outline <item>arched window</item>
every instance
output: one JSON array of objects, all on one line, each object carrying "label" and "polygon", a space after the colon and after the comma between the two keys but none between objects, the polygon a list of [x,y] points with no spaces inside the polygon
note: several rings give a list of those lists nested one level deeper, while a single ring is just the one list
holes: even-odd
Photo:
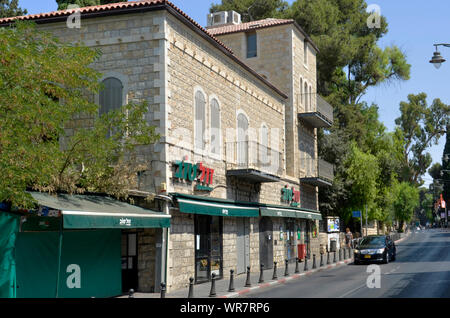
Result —
[{"label": "arched window", "polygon": [[215,98],[211,100],[210,107],[210,113],[211,119],[210,117],[211,123],[210,122],[211,135],[211,153],[219,155],[220,153],[220,110],[218,101]]},{"label": "arched window", "polygon": [[239,114],[237,119],[238,121],[237,147],[237,156],[238,164],[240,165],[244,165],[248,164],[248,128],[249,124],[247,118],[243,113]]},{"label": "arched window", "polygon": [[205,149],[205,141],[204,139],[206,127],[205,120],[205,110],[206,102],[204,94],[200,91],[195,92],[195,148],[203,150]]},{"label": "arched window", "polygon": [[[100,103],[99,114],[100,116],[109,112],[114,111],[120,109],[123,105],[123,90],[124,88],[122,82],[118,79],[114,77],[108,77],[102,81],[103,88],[99,94],[99,105]],[[112,135],[113,131],[110,130],[107,135],[108,138]]]},{"label": "arched window", "polygon": [[309,106],[311,111],[313,111],[312,96],[312,86],[310,86],[309,89]]},{"label": "arched window", "polygon": [[103,80],[102,83],[104,88],[100,91],[99,98],[100,109],[99,111],[101,115],[110,111],[120,109],[123,105],[123,86],[122,82],[118,79],[113,77],[110,77]]},{"label": "arched window", "polygon": [[308,97],[308,86],[306,82],[304,84],[304,93],[303,91],[304,100],[305,112],[309,112]]},{"label": "arched window", "polygon": [[264,123],[261,127],[260,137],[259,158],[259,162],[264,165],[268,165],[270,160],[269,149],[268,147],[269,143],[269,132],[268,128]]},{"label": "arched window", "polygon": [[303,80],[304,79],[300,78],[300,103],[303,104]]}]

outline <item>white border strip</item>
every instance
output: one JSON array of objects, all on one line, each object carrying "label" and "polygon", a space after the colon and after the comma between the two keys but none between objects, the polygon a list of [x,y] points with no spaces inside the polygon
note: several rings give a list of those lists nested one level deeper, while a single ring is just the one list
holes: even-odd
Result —
[{"label": "white border strip", "polygon": [[169,215],[164,214],[160,215],[155,214],[149,215],[144,214],[126,213],[117,213],[97,212],[77,211],[62,211],[63,216],[64,215],[71,215],[98,216],[103,216],[124,217],[135,217],[156,218],[171,218],[171,216]]},{"label": "white border strip", "polygon": [[261,208],[269,210],[278,211],[285,211],[297,213],[308,214],[315,215],[317,216],[322,215],[321,214],[313,212],[299,210],[295,210],[282,208],[277,208],[265,207],[261,207]]},{"label": "white border strip", "polygon": [[259,213],[259,208],[257,207],[247,207],[230,205],[226,203],[222,204],[206,203],[200,202],[194,201],[196,200],[183,199],[177,198],[178,201],[181,202],[189,204],[201,205],[206,206],[211,206],[221,208],[228,208],[252,210],[257,210]]}]

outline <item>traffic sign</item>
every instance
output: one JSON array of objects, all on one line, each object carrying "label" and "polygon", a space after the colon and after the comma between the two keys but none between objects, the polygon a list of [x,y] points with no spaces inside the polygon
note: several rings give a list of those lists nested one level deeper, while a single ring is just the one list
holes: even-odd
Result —
[{"label": "traffic sign", "polygon": [[355,217],[356,218],[357,217],[361,218],[361,211],[353,211],[352,213],[354,218]]}]

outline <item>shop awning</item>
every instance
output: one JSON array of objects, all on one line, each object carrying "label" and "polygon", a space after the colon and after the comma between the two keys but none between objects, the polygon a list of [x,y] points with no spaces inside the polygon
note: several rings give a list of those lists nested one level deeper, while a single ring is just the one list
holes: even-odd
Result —
[{"label": "shop awning", "polygon": [[259,217],[259,206],[252,204],[248,204],[227,200],[209,198],[175,193],[171,195],[177,200],[180,212],[185,213],[219,216],[240,217]]},{"label": "shop awning", "polygon": [[315,211],[303,209],[292,209],[277,207],[260,207],[261,216],[282,217],[289,218],[297,218],[315,220],[322,220],[321,214]]},{"label": "shop awning", "polygon": [[34,199],[42,206],[61,211],[63,219],[63,225],[65,229],[109,229],[118,228],[122,229],[139,228],[166,228],[170,227],[170,216],[162,213],[149,210],[110,198],[105,196],[89,195],[68,195],[64,194],[52,195],[46,193],[34,192],[30,192]]}]

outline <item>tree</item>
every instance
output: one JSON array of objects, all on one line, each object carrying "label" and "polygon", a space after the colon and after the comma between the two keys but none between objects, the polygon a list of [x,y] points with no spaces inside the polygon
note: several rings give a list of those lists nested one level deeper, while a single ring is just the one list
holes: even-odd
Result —
[{"label": "tree", "polygon": [[320,50],[317,60],[318,76],[318,91],[325,96],[335,93],[348,104],[356,104],[369,87],[377,85],[387,80],[400,79],[409,80],[410,65],[406,63],[405,55],[396,47],[388,47],[383,50],[377,46],[377,41],[387,33],[387,23],[385,18],[381,16],[380,28],[368,28],[367,23],[370,14],[366,12],[367,6],[365,0],[320,0],[314,1],[298,0],[292,4],[290,12],[291,16],[312,38]]},{"label": "tree", "polygon": [[81,7],[93,6],[106,4],[120,2],[128,2],[125,0],[121,1],[115,0],[56,0],[56,1],[58,5],[58,10],[62,10],[67,9],[68,6],[72,4]]},{"label": "tree", "polygon": [[282,18],[284,14],[288,8],[288,2],[281,0],[222,0],[220,4],[213,4],[210,9],[211,14],[212,13],[220,11],[228,11],[232,10],[237,12],[241,14],[241,18],[243,22],[247,22],[257,20],[269,18]]},{"label": "tree", "polygon": [[428,106],[425,93],[421,93],[416,95],[412,94],[408,95],[408,102],[401,102],[400,105],[401,116],[395,120],[396,125],[400,128],[403,133],[405,145],[403,152],[405,172],[403,175],[403,180],[418,184],[422,184],[421,176],[427,171],[432,162],[431,155],[425,151],[434,144],[437,144],[441,136],[446,132],[446,128],[449,123],[450,107],[439,100],[435,98],[432,104]]},{"label": "tree", "polygon": [[25,9],[21,9],[18,5],[18,0],[0,0],[0,18],[12,17],[25,15],[27,14],[27,10]]},{"label": "tree", "polygon": [[374,219],[373,213],[378,191],[377,186],[377,182],[380,172],[379,165],[376,157],[371,154],[363,152],[353,143],[351,147],[351,152],[346,163],[347,168],[346,171],[346,178],[352,182],[350,187],[352,195],[350,203],[351,209],[363,209],[367,206],[369,213],[369,219]]},{"label": "tree", "polygon": [[[134,185],[137,171],[146,169],[145,162],[135,161],[139,145],[148,145],[158,140],[153,127],[149,126],[143,117],[148,110],[146,103],[132,103],[117,111],[98,116],[98,105],[91,102],[89,97],[98,92],[101,88],[98,82],[101,75],[89,67],[100,55],[99,51],[80,46],[63,43],[49,34],[36,29],[34,24],[21,22],[13,28],[0,29],[0,123],[0,190],[0,202],[8,202],[17,206],[30,207],[34,202],[26,190],[31,189],[50,192],[82,193],[86,191],[106,193],[119,197],[126,197],[128,189]],[[65,129],[75,122],[77,118],[83,118],[84,128],[79,123],[72,137],[67,135]],[[109,131],[113,132],[110,138],[106,137]]]},{"label": "tree", "polygon": [[428,170],[428,172],[433,179],[441,179],[441,170],[443,169],[441,164],[439,163],[434,163]]},{"label": "tree", "polygon": [[400,223],[400,230],[402,230],[405,222],[409,222],[413,219],[415,209],[419,206],[419,193],[418,189],[407,182],[397,183],[393,188],[393,191],[395,200],[393,201],[392,208],[396,218]]}]

